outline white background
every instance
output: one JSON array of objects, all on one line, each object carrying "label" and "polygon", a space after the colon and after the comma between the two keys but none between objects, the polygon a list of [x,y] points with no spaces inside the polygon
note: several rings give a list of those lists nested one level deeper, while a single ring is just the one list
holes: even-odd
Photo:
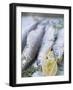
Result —
[{"label": "white background", "polygon": [[[39,89],[45,90],[43,89],[48,90],[52,90],[56,89],[57,90],[62,90],[62,89],[66,90],[64,89],[68,90],[72,90],[73,86],[73,83],[69,84],[55,85],[38,86],[31,87],[33,86],[29,87],[19,87],[13,88],[9,86],[8,87],[9,79],[9,3],[15,2],[18,3],[28,3],[43,4],[47,4],[52,5],[50,4],[55,5],[65,5],[69,6],[71,5],[72,7],[73,3],[73,0],[1,0],[0,3],[0,90],[10,90],[14,89],[19,90],[21,89],[24,90],[24,89],[27,90],[25,89],[30,90],[28,89],[35,90],[33,89],[38,90],[36,89],[41,90]],[[73,39],[73,36],[72,37]],[[72,67],[73,69],[73,66]]]}]

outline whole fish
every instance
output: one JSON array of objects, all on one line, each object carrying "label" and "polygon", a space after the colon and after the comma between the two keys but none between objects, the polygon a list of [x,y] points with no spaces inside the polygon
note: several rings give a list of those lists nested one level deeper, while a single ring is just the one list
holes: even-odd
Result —
[{"label": "whole fish", "polygon": [[38,51],[41,44],[42,38],[44,34],[44,28],[41,24],[41,26],[37,27],[37,29],[30,32],[27,37],[26,45],[23,51],[22,56],[22,69],[26,69],[26,66],[27,68],[34,59]]},{"label": "whole fish", "polygon": [[49,49],[51,49],[54,43],[55,35],[55,29],[51,26],[48,28],[47,29],[45,33],[43,38],[41,47],[39,51],[38,56],[36,62],[36,64],[42,66],[42,65],[44,58],[44,57]]}]

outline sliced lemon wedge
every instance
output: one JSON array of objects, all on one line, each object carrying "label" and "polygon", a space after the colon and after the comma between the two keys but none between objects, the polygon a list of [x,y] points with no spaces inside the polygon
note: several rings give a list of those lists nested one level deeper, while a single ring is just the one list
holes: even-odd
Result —
[{"label": "sliced lemon wedge", "polygon": [[45,76],[55,76],[57,72],[58,68],[57,66],[57,62],[54,56],[54,55],[53,51],[49,51],[46,56],[43,62],[42,67],[42,71]]}]

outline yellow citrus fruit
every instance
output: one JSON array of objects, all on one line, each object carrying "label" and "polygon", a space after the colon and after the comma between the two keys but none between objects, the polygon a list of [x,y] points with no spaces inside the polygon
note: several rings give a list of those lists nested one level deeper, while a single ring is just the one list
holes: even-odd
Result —
[{"label": "yellow citrus fruit", "polygon": [[57,66],[57,62],[54,56],[54,55],[53,51],[49,51],[45,57],[45,58],[42,65],[42,71],[44,75],[49,76],[55,76],[57,72],[58,68]]}]

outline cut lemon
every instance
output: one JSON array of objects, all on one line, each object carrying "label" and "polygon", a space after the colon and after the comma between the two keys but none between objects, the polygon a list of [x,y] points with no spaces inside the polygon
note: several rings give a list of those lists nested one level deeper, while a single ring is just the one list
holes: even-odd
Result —
[{"label": "cut lemon", "polygon": [[57,66],[57,62],[54,56],[53,51],[49,51],[46,56],[46,57],[43,62],[42,67],[42,71],[45,76],[48,76],[46,75],[51,76],[55,76],[57,72],[58,68]]}]

